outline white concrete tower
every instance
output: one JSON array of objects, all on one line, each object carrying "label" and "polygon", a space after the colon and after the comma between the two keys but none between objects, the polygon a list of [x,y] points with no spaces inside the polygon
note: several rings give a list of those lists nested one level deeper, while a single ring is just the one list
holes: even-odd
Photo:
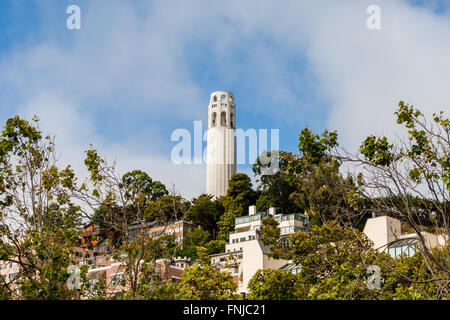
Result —
[{"label": "white concrete tower", "polygon": [[236,126],[235,115],[235,106],[233,94],[225,91],[216,91],[210,94],[210,100],[208,110],[207,156],[207,172],[206,193],[214,196],[215,198],[226,195],[228,187],[228,183],[232,175],[236,173],[236,137],[235,130]]}]

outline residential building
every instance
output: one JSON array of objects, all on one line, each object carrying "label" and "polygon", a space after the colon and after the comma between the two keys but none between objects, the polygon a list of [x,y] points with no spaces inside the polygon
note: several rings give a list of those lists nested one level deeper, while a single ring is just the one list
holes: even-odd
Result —
[{"label": "residential building", "polygon": [[189,222],[183,220],[179,220],[168,224],[160,224],[152,226],[148,230],[148,234],[153,238],[157,238],[164,234],[167,235],[171,235],[175,236],[175,240],[177,243],[181,243],[188,233],[194,230],[197,226]]},{"label": "residential building", "polygon": [[99,255],[103,255],[110,252],[113,245],[118,242],[119,233],[111,228],[103,227],[96,223],[89,223],[82,228],[81,233],[81,240],[80,247],[85,249],[92,250],[95,256]]},{"label": "residential building", "polygon": [[[373,243],[374,248],[381,252],[388,252],[391,256],[395,258],[403,254],[410,256],[414,255],[417,251],[420,243],[417,233],[412,233],[402,234],[402,228],[401,221],[397,219],[383,215],[381,216],[375,216],[367,220],[363,232]],[[424,238],[426,247],[431,248],[444,245],[448,240],[447,236],[443,234],[435,234],[428,232],[422,231],[421,234]]]},{"label": "residential building", "polygon": [[300,213],[282,214],[276,214],[276,208],[271,208],[266,212],[256,212],[256,206],[249,206],[249,215],[235,218],[235,230],[229,236],[229,242],[226,246],[224,253],[211,255],[211,263],[222,271],[231,273],[230,274],[238,285],[238,292],[244,295],[248,293],[248,283],[255,273],[260,269],[279,269],[289,264],[290,260],[280,259],[275,259],[268,257],[269,248],[262,243],[260,239],[260,230],[263,220],[269,218],[275,219],[279,224],[282,242],[285,246],[289,244],[288,236],[298,231],[307,232],[309,228],[309,219],[308,215]]},{"label": "residential building", "polygon": [[149,231],[150,229],[164,226],[164,223],[159,221],[145,222],[147,221],[142,221],[131,224],[128,228],[128,239],[130,242],[135,240],[141,235],[147,234],[147,236],[149,235]]},{"label": "residential building", "polygon": [[[125,276],[125,263],[122,261],[115,261],[111,259],[109,264],[105,266],[95,266],[89,269],[87,275],[88,279],[94,282],[101,281],[106,285],[106,293],[113,296],[115,295],[119,295],[128,288],[122,285],[122,281]],[[155,261],[155,270],[159,275],[161,281],[166,281],[170,279],[176,281],[180,280],[184,269],[193,263],[186,257],[178,257],[174,259],[159,259]],[[88,294],[85,298],[86,299],[90,298]]]},{"label": "residential building", "polygon": [[12,283],[17,276],[18,276],[21,271],[21,267],[20,267],[19,263],[15,262],[5,261],[0,260],[0,276],[2,279],[0,281],[4,282],[3,281],[7,284],[11,285],[11,288],[14,290],[16,286]]}]

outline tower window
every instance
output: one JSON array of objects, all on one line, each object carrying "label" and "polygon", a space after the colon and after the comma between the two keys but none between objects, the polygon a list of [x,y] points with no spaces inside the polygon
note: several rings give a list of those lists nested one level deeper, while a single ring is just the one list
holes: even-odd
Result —
[{"label": "tower window", "polygon": [[215,126],[216,124],[216,119],[217,115],[215,111],[213,114],[212,112],[212,126]]},{"label": "tower window", "polygon": [[215,103],[217,100],[217,96],[216,97],[215,95],[213,99]]},{"label": "tower window", "polygon": [[221,114],[221,126],[225,126],[227,125],[226,118],[226,114],[227,113],[223,112]]},{"label": "tower window", "polygon": [[234,127],[234,115],[235,114],[231,113],[230,118],[230,123],[231,127]]},{"label": "tower window", "polygon": [[222,94],[221,99],[225,99],[226,97],[227,96],[223,95]]}]

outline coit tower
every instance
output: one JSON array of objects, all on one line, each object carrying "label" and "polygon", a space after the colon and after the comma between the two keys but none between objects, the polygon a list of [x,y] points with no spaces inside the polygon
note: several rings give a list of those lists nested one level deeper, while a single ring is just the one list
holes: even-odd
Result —
[{"label": "coit tower", "polygon": [[225,91],[214,91],[210,96],[208,111],[207,153],[207,170],[206,193],[212,195],[216,198],[226,195],[228,187],[228,183],[232,175],[236,173],[236,139],[235,128],[236,124],[235,117],[235,106],[233,94]]}]

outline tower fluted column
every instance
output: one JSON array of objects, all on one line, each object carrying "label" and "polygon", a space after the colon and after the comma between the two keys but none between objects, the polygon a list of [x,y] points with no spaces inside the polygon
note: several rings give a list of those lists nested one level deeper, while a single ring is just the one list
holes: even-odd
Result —
[{"label": "tower fluted column", "polygon": [[235,131],[236,125],[235,114],[235,106],[233,94],[225,91],[216,91],[210,94],[210,100],[208,108],[208,122],[207,145],[207,172],[206,193],[212,195],[216,198],[226,195],[228,187],[228,183],[232,175],[236,173],[236,136]]}]

